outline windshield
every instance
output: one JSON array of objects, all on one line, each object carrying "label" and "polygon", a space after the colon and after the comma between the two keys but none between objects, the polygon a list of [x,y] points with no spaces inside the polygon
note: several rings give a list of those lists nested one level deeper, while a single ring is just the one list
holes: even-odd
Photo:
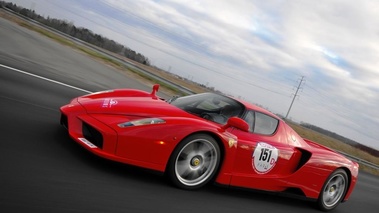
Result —
[{"label": "windshield", "polygon": [[174,105],[187,112],[203,118],[209,120],[222,124],[225,124],[229,118],[235,116],[240,117],[244,110],[244,106],[240,103],[230,98],[221,95],[210,93],[205,93],[201,94],[192,95],[178,98],[172,100],[171,104]]}]

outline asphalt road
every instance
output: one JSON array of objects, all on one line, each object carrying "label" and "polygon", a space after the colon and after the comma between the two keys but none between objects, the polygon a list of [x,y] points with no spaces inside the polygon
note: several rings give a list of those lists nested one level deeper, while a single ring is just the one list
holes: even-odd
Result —
[{"label": "asphalt road", "polygon": [[[227,188],[211,185],[201,190],[195,191],[180,190],[168,184],[163,176],[152,172],[98,158],[85,150],[70,139],[65,131],[59,124],[59,107],[78,95],[83,95],[87,91],[95,91],[119,87],[126,87],[150,90],[149,86],[133,79],[84,55],[0,18],[0,213],[15,212],[192,212],[271,212],[319,212],[307,201],[269,194]],[[340,205],[334,212],[376,212],[379,206],[379,178],[365,173],[361,172],[357,186],[350,200]],[[38,78],[27,73],[34,74],[48,79]]]}]

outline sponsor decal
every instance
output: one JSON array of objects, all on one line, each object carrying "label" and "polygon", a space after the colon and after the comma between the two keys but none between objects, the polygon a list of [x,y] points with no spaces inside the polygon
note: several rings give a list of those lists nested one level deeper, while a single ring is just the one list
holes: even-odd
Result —
[{"label": "sponsor decal", "polygon": [[252,165],[255,171],[260,174],[265,174],[272,170],[276,164],[278,158],[279,152],[277,148],[267,143],[261,142],[259,142],[256,147],[252,156]]},{"label": "sponsor decal", "polygon": [[104,99],[102,106],[104,108],[110,108],[115,105],[117,105],[118,101],[114,99],[111,99],[108,98]]},{"label": "sponsor decal", "polygon": [[97,146],[91,143],[91,142],[84,138],[78,138],[80,141],[86,145],[91,148],[97,148]]}]

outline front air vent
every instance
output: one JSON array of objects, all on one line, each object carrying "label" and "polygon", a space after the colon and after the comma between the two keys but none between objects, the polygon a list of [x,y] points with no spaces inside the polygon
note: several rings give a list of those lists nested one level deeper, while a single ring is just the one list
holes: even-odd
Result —
[{"label": "front air vent", "polygon": [[101,133],[97,130],[88,124],[84,122],[83,121],[82,128],[82,133],[84,137],[85,138],[89,141],[95,145],[99,148],[102,149],[103,145],[103,137]]}]

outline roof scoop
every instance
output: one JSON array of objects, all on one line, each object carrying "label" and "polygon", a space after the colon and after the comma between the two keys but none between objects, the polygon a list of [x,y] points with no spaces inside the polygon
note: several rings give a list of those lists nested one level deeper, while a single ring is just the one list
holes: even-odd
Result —
[{"label": "roof scoop", "polygon": [[157,95],[156,97],[156,93],[158,90],[160,85],[159,84],[155,84],[155,86],[154,84],[152,90],[151,95],[153,99],[158,99]]}]

